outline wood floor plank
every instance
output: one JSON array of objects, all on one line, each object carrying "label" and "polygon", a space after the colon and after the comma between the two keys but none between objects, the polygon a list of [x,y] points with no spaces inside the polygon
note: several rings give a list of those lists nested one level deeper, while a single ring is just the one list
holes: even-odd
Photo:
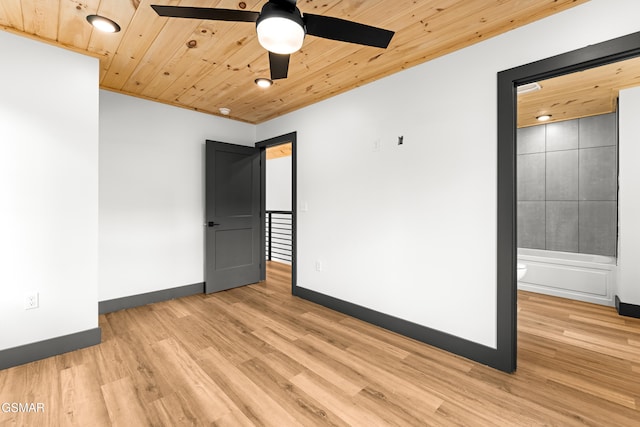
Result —
[{"label": "wood floor plank", "polygon": [[140,426],[150,424],[145,412],[142,402],[140,402],[136,393],[136,387],[133,381],[128,377],[119,380],[111,382],[102,386],[102,392],[107,407],[110,424],[116,426]]},{"label": "wood floor plank", "polygon": [[299,424],[294,417],[284,410],[269,394],[269,389],[264,390],[249,379],[239,368],[235,366],[214,348],[210,347],[199,353],[198,365],[223,389],[225,393],[245,416],[257,425],[273,426],[277,427],[287,425],[295,426]]},{"label": "wood floor plank", "polygon": [[375,385],[381,389],[388,389],[393,394],[401,396],[412,408],[419,407],[423,410],[434,412],[443,403],[442,399],[434,394],[428,384],[417,384],[399,375],[397,370],[401,364],[400,360],[393,363],[384,363],[384,367],[368,361],[377,357],[375,349],[370,349],[366,357],[359,357],[354,354],[340,349],[314,336],[308,335],[301,339],[323,353],[325,358],[329,358],[356,372],[369,384]]},{"label": "wood floor plank", "polygon": [[170,338],[157,343],[155,348],[160,357],[165,361],[166,374],[171,378],[170,382],[181,385],[180,389],[184,391],[192,399],[197,403],[201,418],[204,423],[211,423],[238,409],[234,403],[224,391],[197,363],[181,346],[175,339]]},{"label": "wood floor plank", "polygon": [[45,413],[0,412],[0,426],[70,426],[74,425],[177,426],[211,425],[226,426],[282,425],[327,426],[361,425],[366,426],[595,426],[638,427],[640,418],[640,319],[620,317],[612,308],[527,292],[518,292],[518,372],[506,374],[298,298],[291,295],[290,266],[269,262],[267,281],[210,295],[196,295],[101,315],[102,341],[100,345],[0,371],[0,402],[43,402]]},{"label": "wood floor plank", "polygon": [[399,359],[403,359],[412,353],[397,347],[389,343],[367,335],[359,334],[347,328],[336,322],[329,322],[314,313],[306,313],[300,317],[311,320],[316,323],[321,324],[333,334],[344,335],[350,344],[346,347],[352,347],[356,345],[360,345],[364,347],[373,348],[379,351],[383,351]]},{"label": "wood floor plank", "polygon": [[[133,330],[118,335],[114,340],[120,349],[119,356],[121,362],[120,364],[125,374],[122,378],[130,378],[136,385],[137,398],[141,401],[147,403],[155,400],[172,390],[172,386],[163,373],[165,368],[164,361],[158,359],[154,348],[149,344],[143,340]],[[105,380],[103,375],[103,383],[107,384],[111,381]]]},{"label": "wood floor plank", "polygon": [[302,373],[291,379],[292,383],[296,385],[306,393],[324,405],[331,408],[347,423],[352,426],[380,426],[389,425],[389,423],[375,414],[357,405],[353,395],[345,395],[332,384],[319,377],[317,377],[312,373]]},{"label": "wood floor plank", "polygon": [[337,372],[332,369],[325,358],[319,358],[315,355],[308,352],[294,344],[270,329],[266,327],[253,332],[259,338],[270,344],[275,348],[291,357],[306,368],[329,381],[347,395],[355,396],[364,386],[354,382],[344,376],[342,372]]},{"label": "wood floor plank", "polygon": [[[240,368],[245,375],[265,390],[269,390],[271,396],[285,409],[304,425],[343,426],[348,425],[328,407],[323,405],[290,382],[290,380],[305,369],[289,358],[281,354],[277,359],[269,358],[273,353],[261,357],[252,359],[242,364]],[[299,366],[298,369],[291,370],[292,366]]]},{"label": "wood floor plank", "polygon": [[269,366],[270,370],[288,380],[293,377],[305,371],[306,369],[303,365],[288,355],[279,351],[275,351],[260,356],[259,359],[267,365]]},{"label": "wood floor plank", "polygon": [[193,426],[202,424],[198,417],[197,412],[193,407],[192,401],[180,390],[177,391],[152,402],[152,407],[157,413],[160,425],[167,426]]},{"label": "wood floor plank", "polygon": [[264,326],[268,327],[289,340],[294,340],[304,335],[306,331],[298,325],[291,327],[273,319],[259,310],[251,307],[244,303],[237,303],[233,305],[234,312],[239,316],[251,322],[250,326],[254,331]]},{"label": "wood floor plank", "polygon": [[108,426],[109,415],[96,377],[97,373],[86,364],[82,364],[65,369],[60,372],[60,386],[63,391],[61,401],[62,405],[61,409],[65,418],[65,424],[76,426],[85,426],[89,425],[100,426]]}]

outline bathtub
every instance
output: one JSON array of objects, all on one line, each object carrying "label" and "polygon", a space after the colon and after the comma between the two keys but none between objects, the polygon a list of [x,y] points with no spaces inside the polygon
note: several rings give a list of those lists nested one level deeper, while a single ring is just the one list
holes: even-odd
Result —
[{"label": "bathtub", "polygon": [[518,262],[526,264],[527,268],[527,273],[522,281],[518,282],[518,289],[562,297],[609,306],[614,306],[614,300],[616,281],[616,257],[552,251],[518,248]]}]

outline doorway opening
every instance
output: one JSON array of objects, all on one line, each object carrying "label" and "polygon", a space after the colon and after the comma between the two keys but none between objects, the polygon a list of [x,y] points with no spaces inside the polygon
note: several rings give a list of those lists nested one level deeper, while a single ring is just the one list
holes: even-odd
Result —
[{"label": "doorway opening", "polygon": [[516,143],[517,187],[517,277],[519,290],[608,306],[614,306],[617,247],[618,188],[618,95],[621,90],[640,84],[635,77],[640,70],[640,57],[592,68],[518,87],[518,101]]},{"label": "doorway opening", "polygon": [[261,274],[261,279],[278,284],[287,284],[293,294],[296,286],[296,240],[297,236],[296,187],[296,133],[294,132],[256,143],[256,147],[261,149],[262,174],[261,179],[261,202],[263,247],[261,257],[264,261]]},{"label": "doorway opening", "polygon": [[629,59],[640,56],[640,33],[632,34],[508,70],[498,73],[498,130],[497,247],[497,348],[501,360],[500,369],[509,372],[515,371],[517,362],[517,304],[516,265],[517,261],[516,156],[517,102],[516,87]]}]

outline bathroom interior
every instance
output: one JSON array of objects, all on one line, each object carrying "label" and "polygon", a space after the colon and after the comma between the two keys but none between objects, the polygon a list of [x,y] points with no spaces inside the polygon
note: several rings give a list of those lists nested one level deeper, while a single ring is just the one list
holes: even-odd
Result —
[{"label": "bathroom interior", "polygon": [[618,97],[620,90],[639,85],[640,59],[629,60],[518,87],[518,124],[516,137],[517,173],[517,268],[518,289],[609,306],[615,306],[618,244],[618,171],[619,141],[618,134],[619,118]]}]

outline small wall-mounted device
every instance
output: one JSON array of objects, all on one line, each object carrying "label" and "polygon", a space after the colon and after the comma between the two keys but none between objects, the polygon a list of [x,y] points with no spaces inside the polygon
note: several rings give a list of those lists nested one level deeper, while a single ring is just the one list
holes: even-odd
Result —
[{"label": "small wall-mounted device", "polygon": [[403,145],[403,138],[404,138],[403,136],[399,136],[398,139],[398,145]]}]

